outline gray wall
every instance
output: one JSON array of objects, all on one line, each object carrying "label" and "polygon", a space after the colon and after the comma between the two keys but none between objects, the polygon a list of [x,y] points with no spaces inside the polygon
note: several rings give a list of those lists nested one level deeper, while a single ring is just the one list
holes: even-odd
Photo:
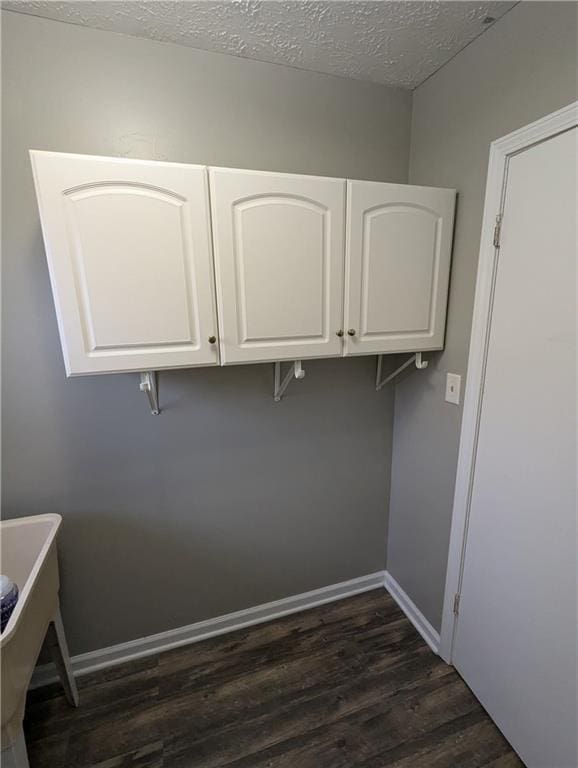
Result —
[{"label": "gray wall", "polygon": [[458,188],[459,195],[446,344],[445,351],[428,371],[413,374],[396,389],[387,568],[435,627],[440,627],[462,409],[444,402],[445,375],[449,370],[465,376],[467,361],[489,146],[491,141],[565,105],[576,99],[576,3],[521,3],[414,92],[410,170],[411,183]]},{"label": "gray wall", "polygon": [[65,517],[60,547],[64,617],[72,652],[80,653],[380,570],[384,567],[392,424],[392,396],[373,391],[375,358],[311,362],[305,380],[291,386],[284,403],[272,403],[273,365],[179,371],[161,375],[162,416],[151,417],[135,374],[65,379],[27,151],[32,148],[398,181],[407,179],[411,93],[3,12],[3,20],[3,434],[3,515],[10,517],[57,511]]}]

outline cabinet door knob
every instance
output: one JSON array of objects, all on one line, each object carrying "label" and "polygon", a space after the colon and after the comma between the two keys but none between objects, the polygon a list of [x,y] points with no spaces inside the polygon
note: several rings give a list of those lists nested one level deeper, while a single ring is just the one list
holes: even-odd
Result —
[{"label": "cabinet door knob", "polygon": [[344,331],[341,329],[337,331],[336,334],[340,338],[344,336]]},{"label": "cabinet door knob", "polygon": [[352,337],[355,336],[356,332],[356,330],[354,329],[348,329],[347,334]]},{"label": "cabinet door knob", "polygon": [[216,342],[216,336],[212,335],[210,336],[209,336],[208,340],[210,344],[215,344]]}]

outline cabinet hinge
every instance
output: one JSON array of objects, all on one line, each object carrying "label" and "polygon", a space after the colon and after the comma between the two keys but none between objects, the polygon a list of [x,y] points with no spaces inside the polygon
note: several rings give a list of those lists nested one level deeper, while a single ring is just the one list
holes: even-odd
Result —
[{"label": "cabinet hinge", "polygon": [[494,230],[493,243],[494,247],[499,249],[500,245],[500,240],[502,220],[503,216],[501,213],[496,216],[496,221]]},{"label": "cabinet hinge", "polygon": [[460,594],[456,593],[454,597],[453,612],[456,615],[458,615],[459,611],[460,598]]}]

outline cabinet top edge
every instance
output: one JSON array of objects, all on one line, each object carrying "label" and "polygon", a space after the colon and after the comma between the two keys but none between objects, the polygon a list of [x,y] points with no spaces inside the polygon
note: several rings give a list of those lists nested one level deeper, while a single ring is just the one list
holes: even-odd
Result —
[{"label": "cabinet top edge", "polygon": [[206,165],[183,162],[179,162],[160,160],[149,158],[139,158],[116,156],[106,156],[93,154],[71,153],[48,150],[29,149],[28,151],[31,159],[45,157],[53,157],[82,160],[88,160],[98,162],[115,162],[129,165],[133,164],[152,163],[159,166],[206,169]]},{"label": "cabinet top edge", "polygon": [[49,150],[32,149],[28,150],[31,160],[51,157],[75,160],[88,160],[96,162],[112,162],[129,165],[148,163],[163,167],[184,168],[203,170],[207,170],[210,175],[222,172],[229,174],[244,174],[248,173],[264,177],[278,177],[278,176],[313,179],[326,182],[346,183],[348,187],[358,184],[380,186],[385,184],[402,189],[410,188],[415,189],[444,191],[456,195],[457,189],[396,182],[358,179],[350,179],[339,176],[327,176],[312,174],[220,166],[161,160],[150,158],[139,158],[116,156],[107,156],[94,154],[72,153]]},{"label": "cabinet top edge", "polygon": [[454,188],[448,188],[435,186],[406,183],[382,181],[355,179],[347,179],[347,185],[350,186],[357,184],[381,186],[385,184],[391,187],[396,187],[402,189],[406,189],[410,188],[414,190],[422,190],[426,191],[431,190],[446,192],[457,195],[458,190]]},{"label": "cabinet top edge", "polygon": [[280,177],[278,176],[298,178],[301,179],[305,178],[331,182],[338,182],[343,184],[348,180],[344,177],[338,176],[321,175],[282,171],[267,170],[208,165],[209,175],[221,172],[228,174],[245,174],[249,173],[254,176],[273,177]]}]

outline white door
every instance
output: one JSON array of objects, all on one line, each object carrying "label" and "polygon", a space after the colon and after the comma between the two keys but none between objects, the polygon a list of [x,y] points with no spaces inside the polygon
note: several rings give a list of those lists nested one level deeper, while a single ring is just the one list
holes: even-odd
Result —
[{"label": "white door", "polygon": [[576,130],[570,130],[512,156],[509,164],[476,453],[460,603],[453,654],[454,664],[529,768],[575,768],[576,762],[576,387]]},{"label": "white door", "polygon": [[334,356],[342,355],[342,340],[337,334],[342,328],[343,297],[345,181],[339,179],[216,168],[210,168],[211,201],[221,336],[221,355],[224,363],[236,363]]},{"label": "white door", "polygon": [[31,155],[42,225],[67,375],[219,364],[210,228],[207,173],[205,167],[168,163],[32,151]]},{"label": "white door", "polygon": [[347,355],[419,351],[443,348],[455,201],[455,190],[363,181],[348,181],[347,220],[346,293],[345,323],[346,327],[345,348]]}]

